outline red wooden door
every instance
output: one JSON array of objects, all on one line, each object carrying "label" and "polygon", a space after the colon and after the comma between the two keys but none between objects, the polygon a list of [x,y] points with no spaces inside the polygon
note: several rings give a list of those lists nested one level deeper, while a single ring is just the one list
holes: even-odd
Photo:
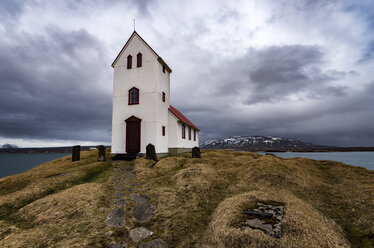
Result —
[{"label": "red wooden door", "polygon": [[136,153],[140,152],[140,148],[141,128],[141,119],[140,119],[133,116],[126,120],[126,152],[129,153]]}]

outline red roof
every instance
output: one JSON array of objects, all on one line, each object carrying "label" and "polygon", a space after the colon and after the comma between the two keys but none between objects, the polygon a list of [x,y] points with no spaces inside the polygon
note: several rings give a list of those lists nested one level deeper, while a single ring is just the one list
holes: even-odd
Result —
[{"label": "red roof", "polygon": [[186,124],[194,128],[199,131],[200,131],[193,123],[178,110],[172,106],[170,105],[169,111],[177,117],[181,122]]}]

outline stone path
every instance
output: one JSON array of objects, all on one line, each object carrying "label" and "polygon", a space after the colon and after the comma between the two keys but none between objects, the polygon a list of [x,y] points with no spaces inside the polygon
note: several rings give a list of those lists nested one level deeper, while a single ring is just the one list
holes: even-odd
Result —
[{"label": "stone path", "polygon": [[[148,204],[147,205],[148,199],[147,195],[135,193],[134,187],[141,186],[141,183],[136,180],[136,176],[132,169],[131,162],[117,161],[112,163],[114,176],[111,182],[114,191],[113,196],[113,209],[109,212],[105,221],[114,230],[105,234],[113,240],[109,248],[139,247],[144,248],[166,248],[167,244],[160,238],[150,239],[154,234],[152,230],[142,226],[134,228],[130,226],[130,222],[126,222],[126,211],[130,211],[134,221],[141,224],[146,224],[153,216],[156,206]],[[121,231],[125,230],[131,240],[125,241],[126,237],[120,237],[124,240],[118,241],[118,236],[116,241],[114,240],[113,233],[118,229]]]}]

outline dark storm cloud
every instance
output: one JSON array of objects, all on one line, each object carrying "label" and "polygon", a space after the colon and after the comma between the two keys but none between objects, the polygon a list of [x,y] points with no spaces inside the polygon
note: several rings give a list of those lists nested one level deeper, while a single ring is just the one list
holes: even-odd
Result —
[{"label": "dark storm cloud", "polygon": [[107,66],[103,63],[105,59],[104,48],[99,41],[85,30],[73,31],[66,31],[54,26],[48,28],[44,35],[30,35],[23,32],[12,38],[18,41],[18,45],[0,46],[0,79],[2,87],[0,94],[0,136],[46,139],[95,140],[107,140],[108,132],[110,127],[111,107],[110,95],[100,92],[98,85],[110,83],[109,81],[99,82],[98,79],[103,77],[101,68]]}]

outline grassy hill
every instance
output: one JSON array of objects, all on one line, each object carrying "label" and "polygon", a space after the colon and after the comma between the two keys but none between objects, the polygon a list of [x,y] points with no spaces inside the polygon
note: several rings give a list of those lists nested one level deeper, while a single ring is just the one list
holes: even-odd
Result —
[{"label": "grassy hill", "polygon": [[[190,153],[165,158],[156,163],[142,158],[132,162],[120,162],[132,167],[137,179],[141,184],[135,185],[133,190],[147,195],[151,204],[157,206],[153,218],[145,224],[159,237],[163,238],[170,247],[202,247],[206,248],[227,247],[374,247],[374,172],[336,162],[326,161],[316,161],[302,158],[284,159],[269,155],[263,156],[249,152],[243,153],[224,151],[203,151],[201,159],[192,159]],[[113,169],[116,165],[109,162],[101,163],[96,161],[98,151],[86,151],[81,153],[81,162],[72,162],[69,156],[43,164],[24,173],[0,179],[0,247],[109,247],[110,241],[106,233],[112,233],[116,239],[126,241],[128,248],[137,246],[127,236],[127,230],[137,225],[131,217],[129,204],[125,219],[125,228],[112,228],[106,225],[105,220],[108,213],[113,207]],[[280,203],[285,206],[285,214],[282,222],[283,234],[281,238],[271,237],[259,230],[241,230],[240,224],[244,217],[241,211],[254,207],[257,202]]]}]

